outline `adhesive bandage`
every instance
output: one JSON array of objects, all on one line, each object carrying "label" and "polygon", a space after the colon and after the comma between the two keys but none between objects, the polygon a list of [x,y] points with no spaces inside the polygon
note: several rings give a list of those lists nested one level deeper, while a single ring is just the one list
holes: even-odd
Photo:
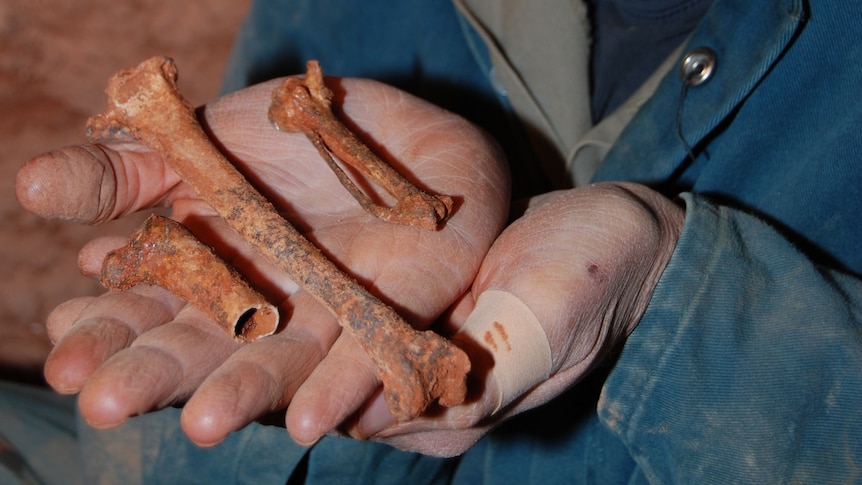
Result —
[{"label": "adhesive bandage", "polygon": [[546,333],[535,315],[518,297],[506,291],[498,290],[487,290],[480,295],[473,311],[469,316],[459,333],[459,337],[467,337],[489,352],[493,360],[492,366],[488,374],[488,379],[496,382],[500,391],[499,400],[493,412],[497,411],[510,403],[532,387],[549,377],[552,363],[550,347]]}]

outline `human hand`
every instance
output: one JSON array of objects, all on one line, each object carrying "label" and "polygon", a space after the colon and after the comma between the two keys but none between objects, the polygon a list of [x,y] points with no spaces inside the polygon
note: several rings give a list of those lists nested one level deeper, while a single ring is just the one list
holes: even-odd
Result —
[{"label": "human hand", "polygon": [[[375,370],[351,336],[342,334],[332,315],[239,240],[153,152],[134,144],[75,146],[36,158],[21,169],[16,185],[21,203],[42,216],[91,223],[114,219],[148,207],[170,207],[172,217],[185,224],[248,277],[287,317],[286,326],[277,335],[240,347],[197,311],[156,288],[145,288],[68,301],[49,316],[49,332],[56,345],[45,366],[46,380],[61,393],[80,392],[81,415],[95,427],[111,427],[130,416],[187,400],[182,417],[183,428],[199,444],[211,444],[262,415],[292,403],[287,428],[301,438],[324,433],[330,429],[310,429],[304,409],[323,409],[337,424],[353,412],[379,387]],[[418,327],[426,327],[468,288],[483,256],[503,224],[507,212],[508,184],[500,153],[487,137],[463,120],[387,86],[368,81],[343,80],[334,88],[345,113],[394,160],[402,161],[410,174],[432,191],[455,196],[457,209],[443,230],[435,232],[381,222],[366,214],[344,189],[304,136],[276,132],[265,117],[274,82],[254,87],[210,104],[203,113],[210,134],[254,183],[309,238],[343,268]],[[80,263],[84,274],[97,275],[105,252],[125,242],[121,239],[99,239],[82,249]]]},{"label": "human hand", "polygon": [[[454,329],[462,328],[469,314],[472,322],[491,324],[468,334],[457,334],[454,339],[466,342],[478,381],[471,386],[477,393],[466,404],[438,411],[410,422],[395,424],[379,397],[362,411],[349,430],[352,437],[376,439],[404,449],[445,457],[462,453],[502,420],[549,401],[580,380],[612,350],[620,346],[642,317],[655,287],[673,251],[683,223],[684,209],[643,185],[608,183],[543,195],[532,199],[525,213],[502,233],[486,256],[471,291],[453,311],[447,324]],[[481,295],[506,295],[482,310],[488,312],[477,320],[476,301]],[[520,305],[525,305],[532,318],[513,317]]]}]

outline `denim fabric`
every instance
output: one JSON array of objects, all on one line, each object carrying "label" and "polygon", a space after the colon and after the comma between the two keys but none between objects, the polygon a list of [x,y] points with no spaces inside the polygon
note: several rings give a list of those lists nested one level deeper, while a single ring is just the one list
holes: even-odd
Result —
[{"label": "denim fabric", "polygon": [[716,73],[706,84],[688,89],[682,107],[680,124],[683,139],[694,148],[698,159],[691,161],[676,134],[681,82],[673,71],[624,132],[596,176],[596,180],[625,179],[653,185],[671,195],[688,190],[719,200],[724,204],[755,213],[783,231],[794,244],[803,247],[809,256],[836,267],[862,275],[862,224],[858,224],[862,201],[857,192],[862,182],[862,137],[858,136],[862,120],[862,105],[858,101],[858,87],[862,72],[862,32],[851,19],[860,14],[860,4],[856,2],[749,1],[721,1],[691,37],[689,47],[708,46],[716,52]]},{"label": "denim fabric", "polygon": [[293,480],[304,478],[303,483],[318,484],[350,485],[360,483],[390,485],[410,484],[423,485],[446,484],[453,467],[451,461],[396,450],[388,446],[371,442],[357,442],[346,438],[326,437],[314,447],[308,455],[307,468],[303,474],[294,474]]},{"label": "denim fabric", "polygon": [[251,484],[284,483],[306,454],[307,449],[294,443],[283,428],[273,426],[253,425],[231,434],[220,444],[206,448],[198,447],[187,438],[179,426],[180,409],[168,408],[157,412],[131,418],[117,428],[106,430],[96,430],[80,422],[80,440],[87,483],[128,484],[179,484],[247,483]]},{"label": "denim fabric", "polygon": [[59,396],[47,388],[10,382],[0,382],[0,484],[22,484],[71,485],[88,483],[84,480],[75,415],[75,398],[71,396]]},{"label": "denim fabric", "polygon": [[596,404],[607,370],[599,371],[546,405],[509,420],[459,458],[451,483],[462,485],[485,484],[489,485],[552,484],[592,484],[639,483],[642,479],[641,471],[630,455],[623,441],[600,422],[596,413]]},{"label": "denim fabric", "polygon": [[[857,98],[862,73],[862,34],[855,20],[862,12],[862,5],[854,2],[750,1],[718,1],[689,41],[689,48],[707,46],[716,53],[716,72],[707,83],[684,90],[675,72],[671,73],[628,126],[596,175],[601,180],[625,179],[650,184],[672,196],[686,190],[687,218],[681,239],[644,316],[607,381],[599,410],[602,420],[622,438],[646,477],[657,483],[841,483],[859,481],[859,463],[862,458],[862,428],[858,419],[862,394],[862,333],[860,326],[862,211],[862,136],[862,105]],[[691,161],[684,143],[691,145],[696,158]]]},{"label": "denim fabric", "polygon": [[604,423],[623,439],[646,477],[654,483],[848,483],[860,480],[858,464],[862,453],[862,420],[858,419],[862,400],[862,281],[847,274],[815,265],[776,229],[758,217],[711,202],[700,196],[687,195],[687,220],[679,245],[653,296],[648,312],[632,335],[605,386],[598,411]]},{"label": "denim fabric", "polygon": [[297,483],[328,485],[337,484],[450,484],[455,485],[545,483],[639,483],[643,476],[621,440],[597,419],[596,402],[605,374],[599,373],[540,409],[511,420],[462,456],[450,460],[399,451],[385,445],[327,436],[310,448],[300,447],[291,440],[285,430],[276,426],[251,425],[230,435],[225,441],[211,448],[199,448],[188,440],[179,428],[179,410],[171,408],[130,419],[117,429],[94,430],[81,423],[81,446],[85,459],[86,483],[163,484],[244,484]]},{"label": "denim fabric", "polygon": [[447,461],[395,450],[385,445],[374,443],[361,443],[343,438],[325,437],[312,448],[298,446],[282,427],[258,424],[248,426],[228,436],[226,440],[212,447],[202,448],[192,443],[179,427],[180,409],[170,408],[132,418],[118,428],[107,430],[94,430],[81,423],[80,445],[84,456],[86,483],[105,483],[177,485],[204,484],[282,484],[289,483],[350,484],[356,483],[395,484],[405,483],[426,484],[444,483],[452,465]]},{"label": "denim fabric", "polygon": [[329,0],[254,0],[238,35],[226,70],[223,91],[230,91],[276,77],[304,72],[307,59],[318,59],[326,73],[335,76],[368,77],[392,84],[422,97],[427,97],[444,105],[455,101],[466,104],[468,94],[493,100],[497,97],[489,88],[486,71],[481,70],[464,37],[464,28],[455,13],[454,5],[446,1],[410,0],[399,2]]}]

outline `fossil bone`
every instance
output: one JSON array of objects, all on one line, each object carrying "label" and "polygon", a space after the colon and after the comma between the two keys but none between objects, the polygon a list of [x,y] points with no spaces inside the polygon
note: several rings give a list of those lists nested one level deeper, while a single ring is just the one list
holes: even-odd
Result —
[{"label": "fossil bone", "polygon": [[[304,133],[309,139],[345,187],[365,210],[386,221],[406,225],[414,225],[435,231],[451,214],[455,203],[449,196],[430,194],[416,187],[380,158],[337,118],[331,110],[332,92],[325,86],[322,71],[318,63],[312,60],[307,63],[307,73],[303,78],[293,77],[285,79],[273,93],[273,99],[269,112],[269,118],[276,128],[282,131]],[[391,207],[377,204],[357,187],[332,158],[331,153],[378,184],[398,201]]]},{"label": "fossil bone", "polygon": [[236,340],[242,342],[252,341],[271,334],[277,330],[279,315],[277,309],[266,301],[263,296],[251,288],[245,280],[181,224],[165,217],[151,215],[133,235],[127,245],[108,253],[103,263],[100,281],[105,287],[115,290],[125,290],[140,284],[160,286],[193,305],[211,317]]},{"label": "fossil bone", "polygon": [[154,57],[134,68],[118,72],[108,82],[109,107],[105,112],[88,120],[88,133],[93,142],[131,138],[159,153],[182,179],[262,255],[328,308],[344,328],[353,335],[375,365],[384,387],[384,397],[395,418],[401,421],[417,417],[435,400],[445,407],[462,403],[466,393],[466,377],[471,364],[465,353],[449,341],[430,331],[419,331],[413,328],[394,310],[341,270],[279,214],[273,205],[250,185],[234,166],[213,145],[198,122],[193,109],[181,95],[176,87],[177,69],[170,58]]}]

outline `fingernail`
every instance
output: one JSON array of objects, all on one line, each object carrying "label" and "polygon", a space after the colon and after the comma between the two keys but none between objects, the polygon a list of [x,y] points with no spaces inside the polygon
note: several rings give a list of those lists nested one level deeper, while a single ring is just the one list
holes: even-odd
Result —
[{"label": "fingernail", "polygon": [[378,393],[370,402],[360,417],[359,426],[361,433],[366,437],[371,437],[391,426],[396,422],[387,406],[382,393]]}]

